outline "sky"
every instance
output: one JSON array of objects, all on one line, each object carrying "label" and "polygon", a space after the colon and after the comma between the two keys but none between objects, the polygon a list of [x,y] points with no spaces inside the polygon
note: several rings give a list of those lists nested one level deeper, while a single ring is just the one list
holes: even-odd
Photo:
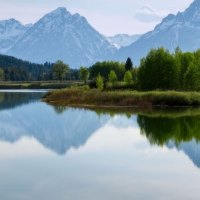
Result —
[{"label": "sky", "polygon": [[178,11],[182,11],[188,7],[192,2],[194,0],[0,0],[0,20],[14,18],[18,20],[24,24],[33,23],[40,19],[44,15],[49,12],[56,9],[58,7],[66,7],[72,14],[77,13],[83,15],[94,28],[101,33],[107,36],[109,36],[120,33],[135,34],[139,34],[144,33],[153,29],[162,19],[164,17],[170,13],[176,14]]}]

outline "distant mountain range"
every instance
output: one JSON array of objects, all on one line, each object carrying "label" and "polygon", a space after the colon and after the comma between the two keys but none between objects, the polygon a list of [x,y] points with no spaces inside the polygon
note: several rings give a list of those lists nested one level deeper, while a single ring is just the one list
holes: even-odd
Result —
[{"label": "distant mountain range", "polygon": [[178,46],[184,51],[192,51],[200,48],[200,0],[195,0],[184,12],[180,12],[176,15],[171,14],[164,18],[161,23],[156,26],[154,30],[147,33],[141,36],[140,35],[132,36],[121,34],[108,38],[99,33],[88,23],[86,19],[78,14],[71,14],[64,8],[59,8],[46,15],[34,24],[27,25],[23,25],[19,22],[13,19],[0,21],[0,54],[5,54],[33,62],[41,63],[48,62],[54,62],[59,59],[60,59],[67,63],[72,67],[89,66],[97,61],[108,60],[114,60],[125,61],[127,57],[131,57],[134,63],[138,64],[141,58],[144,57],[151,48],[164,47],[172,51]]},{"label": "distant mountain range", "polygon": [[14,45],[23,35],[29,28],[29,26],[25,26],[23,25],[19,22],[14,19],[9,19],[11,20],[6,20],[0,21],[0,53],[6,53],[9,49],[13,47]]},{"label": "distant mountain range", "polygon": [[120,49],[115,56],[115,59],[120,60],[124,60],[128,57],[131,57],[134,61],[134,62],[138,64],[140,59],[145,56],[150,49],[159,47],[163,46],[172,52],[176,47],[180,47],[184,51],[192,51],[200,48],[200,0],[195,0],[184,12],[180,12],[176,15],[171,14],[164,18],[161,23],[156,26],[154,30],[149,32],[145,34],[141,37],[135,42],[129,46]]},{"label": "distant mountain range", "polygon": [[119,49],[119,48],[131,45],[133,43],[141,37],[142,36],[138,34],[136,35],[120,34],[118,34],[113,36],[107,37],[108,41],[112,44],[117,48]]},{"label": "distant mountain range", "polygon": [[82,64],[87,66],[96,62],[112,57],[116,49],[113,45],[111,45],[105,37],[99,33],[88,23],[86,19],[78,14],[71,15],[65,8],[59,8],[47,14],[34,24],[29,26],[24,26],[19,22],[13,19],[5,21],[0,21],[0,36],[2,44],[4,44],[0,49],[0,53],[2,53],[33,62],[39,63],[50,62],[54,62],[59,59],[67,63],[72,67],[80,67]]}]

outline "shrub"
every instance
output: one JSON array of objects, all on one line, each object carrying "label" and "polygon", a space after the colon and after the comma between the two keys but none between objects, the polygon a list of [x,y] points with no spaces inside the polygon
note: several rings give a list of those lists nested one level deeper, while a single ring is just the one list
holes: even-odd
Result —
[{"label": "shrub", "polygon": [[96,83],[97,89],[101,90],[101,92],[104,88],[104,83],[103,79],[100,74],[99,74],[96,79]]},{"label": "shrub", "polygon": [[117,76],[114,70],[111,70],[109,76],[109,82],[112,83],[113,86],[118,80]]},{"label": "shrub", "polygon": [[129,71],[127,71],[124,76],[124,82],[128,85],[130,85],[133,81],[133,77],[131,72]]}]

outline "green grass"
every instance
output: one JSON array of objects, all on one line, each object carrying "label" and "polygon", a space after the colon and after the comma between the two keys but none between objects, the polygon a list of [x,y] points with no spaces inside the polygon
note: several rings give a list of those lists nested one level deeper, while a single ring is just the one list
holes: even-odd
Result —
[{"label": "green grass", "polygon": [[120,107],[148,107],[150,108],[156,106],[196,106],[200,105],[200,92],[188,92],[166,91],[160,91],[142,92],[127,90],[119,91],[121,90],[111,91],[103,91],[103,92],[93,89],[69,88],[71,89],[64,89],[50,92],[44,97],[44,101],[52,104],[65,105],[74,105],[86,107],[94,106],[107,107],[115,106]]}]

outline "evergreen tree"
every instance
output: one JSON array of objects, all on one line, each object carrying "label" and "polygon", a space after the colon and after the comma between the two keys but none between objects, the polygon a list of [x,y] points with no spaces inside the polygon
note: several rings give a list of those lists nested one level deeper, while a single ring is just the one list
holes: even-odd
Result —
[{"label": "evergreen tree", "polygon": [[0,81],[3,81],[5,77],[4,76],[4,70],[0,68]]},{"label": "evergreen tree", "polygon": [[128,58],[125,64],[125,70],[127,71],[131,71],[132,67],[133,69],[133,64],[131,58],[128,57]]}]

